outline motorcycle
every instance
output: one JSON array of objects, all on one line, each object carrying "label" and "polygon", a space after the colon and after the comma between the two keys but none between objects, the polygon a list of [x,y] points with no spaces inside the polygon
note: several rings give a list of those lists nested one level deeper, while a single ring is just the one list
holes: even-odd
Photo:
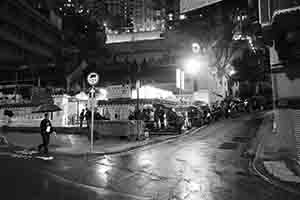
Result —
[{"label": "motorcycle", "polygon": [[204,116],[204,123],[206,124],[210,124],[210,123],[212,120],[212,116],[210,112],[206,112],[208,113]]}]

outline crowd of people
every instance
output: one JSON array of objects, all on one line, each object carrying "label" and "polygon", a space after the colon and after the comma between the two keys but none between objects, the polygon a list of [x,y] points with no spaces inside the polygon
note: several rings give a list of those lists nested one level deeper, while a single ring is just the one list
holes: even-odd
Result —
[{"label": "crowd of people", "polygon": [[[139,109],[135,108],[135,110],[129,112],[128,120],[141,120],[145,123],[145,128],[152,130],[174,129],[181,132],[183,126],[185,128],[190,128],[193,126],[201,126],[204,124],[208,124],[213,121],[217,120],[221,118],[226,118],[233,117],[236,113],[245,112],[250,112],[253,110],[259,110],[264,109],[265,105],[259,101],[251,99],[239,100],[241,99],[224,99],[223,101],[217,102],[210,106],[206,105],[199,105],[191,106],[185,109],[177,110],[178,106],[169,107],[171,106],[159,105],[143,107]],[[90,110],[87,108],[81,111],[79,119],[80,119],[80,127],[82,127],[85,119],[88,129],[92,114]],[[109,113],[102,115],[96,110],[94,116],[94,120],[104,120],[119,119],[118,113],[111,117]]]}]

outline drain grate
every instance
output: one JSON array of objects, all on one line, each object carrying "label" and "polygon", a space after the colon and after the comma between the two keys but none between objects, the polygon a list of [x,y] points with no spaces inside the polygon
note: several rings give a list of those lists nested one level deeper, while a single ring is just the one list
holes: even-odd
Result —
[{"label": "drain grate", "polygon": [[222,144],[219,146],[219,149],[232,150],[237,149],[239,144],[237,143],[230,142],[226,142]]},{"label": "drain grate", "polygon": [[252,139],[249,137],[243,137],[237,136],[238,137],[234,137],[232,140],[232,141],[240,143],[247,143]]}]

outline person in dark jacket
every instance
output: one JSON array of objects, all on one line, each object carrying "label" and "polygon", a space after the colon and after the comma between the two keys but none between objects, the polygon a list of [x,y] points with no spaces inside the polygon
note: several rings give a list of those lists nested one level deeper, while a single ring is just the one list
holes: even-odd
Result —
[{"label": "person in dark jacket", "polygon": [[83,108],[82,111],[81,111],[79,119],[80,119],[80,127],[81,129],[83,125],[83,121],[85,117],[85,113]]},{"label": "person in dark jacket", "polygon": [[43,147],[44,149],[44,153],[47,154],[48,152],[48,147],[50,138],[50,134],[53,132],[53,128],[51,123],[49,119],[48,113],[47,112],[44,116],[45,118],[41,121],[40,126],[40,132],[42,137],[42,141],[43,143],[38,146],[38,147],[39,153]]},{"label": "person in dark jacket", "polygon": [[91,111],[87,108],[86,107],[85,118],[87,122],[87,128],[89,129],[90,124],[91,120],[91,115],[92,115]]}]

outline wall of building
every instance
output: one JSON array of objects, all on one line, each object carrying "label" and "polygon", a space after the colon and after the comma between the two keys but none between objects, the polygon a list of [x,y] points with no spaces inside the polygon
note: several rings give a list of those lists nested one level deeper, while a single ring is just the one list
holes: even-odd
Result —
[{"label": "wall of building", "polygon": [[[125,22],[129,20],[133,22],[133,30],[136,32],[150,31],[157,30],[162,30],[163,26],[165,14],[165,8],[161,8],[155,9],[152,7],[153,3],[153,0],[105,0],[106,7],[110,15],[114,16],[118,15],[122,17]],[[125,31],[127,27],[123,27]]]},{"label": "wall of building", "polygon": [[151,31],[147,32],[143,32],[131,33],[111,34],[107,34],[107,37],[106,44],[116,43],[129,42],[139,41],[148,40],[162,39],[162,35],[161,37],[162,32],[160,31]]},{"label": "wall of building", "polygon": [[55,53],[59,50],[59,46],[61,42],[61,37],[60,33],[56,27],[50,23],[48,19],[42,16],[36,11],[29,6],[22,0],[17,0],[13,1],[8,1],[5,3],[1,4],[0,11],[0,39],[1,43],[0,50],[0,67],[5,67],[5,65],[17,65],[17,66],[34,63],[47,63],[54,62],[55,58]]},{"label": "wall of building", "polygon": [[[275,107],[274,126],[274,130],[284,137],[284,141],[287,145],[286,150],[297,155],[294,156],[300,159],[300,114],[300,79],[298,67],[300,60],[299,54],[300,48],[299,31],[298,22],[300,18],[300,11],[299,2],[290,0],[284,1],[275,0],[267,1],[260,0],[260,22],[262,25],[266,43],[268,45],[270,56],[270,62],[272,73],[272,78],[273,98]],[[272,37],[268,34],[269,32],[273,33]]]}]

